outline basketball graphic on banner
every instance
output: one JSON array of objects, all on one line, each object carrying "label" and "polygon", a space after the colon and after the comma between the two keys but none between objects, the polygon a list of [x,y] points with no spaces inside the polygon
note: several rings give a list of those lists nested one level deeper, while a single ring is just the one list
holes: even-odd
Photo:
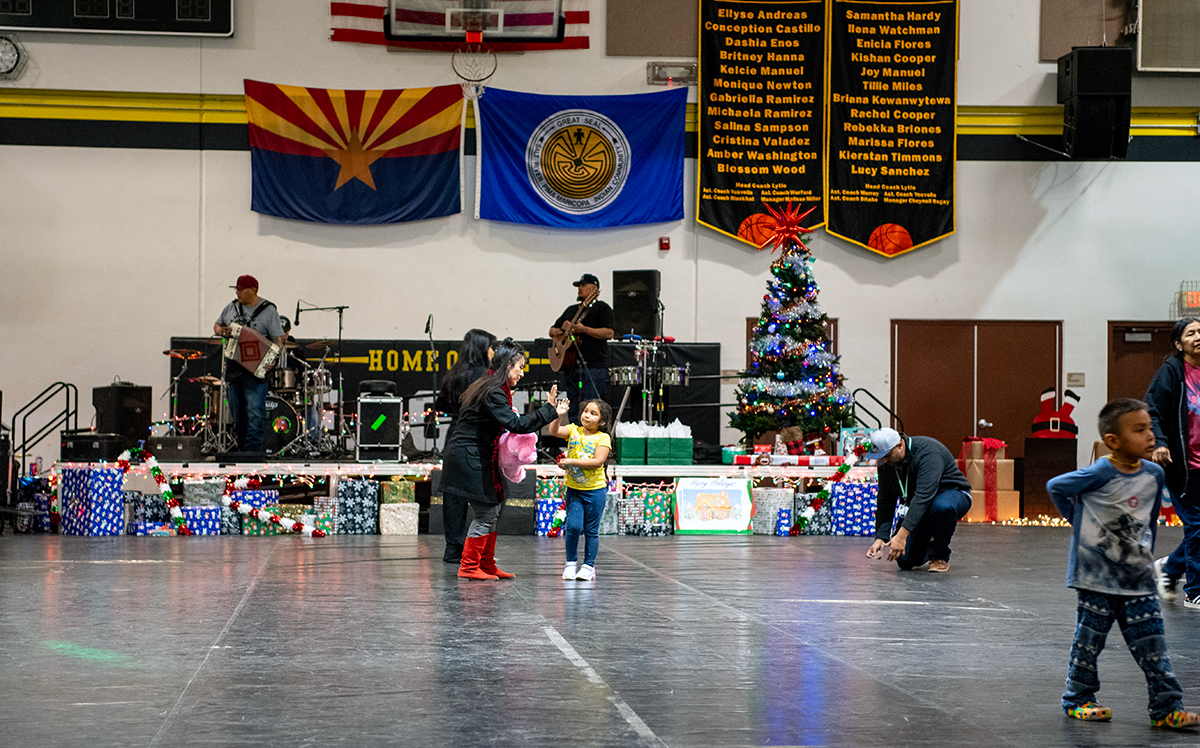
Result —
[{"label": "basketball graphic on banner", "polygon": [[886,223],[879,226],[872,231],[868,240],[868,247],[884,255],[892,256],[913,248],[913,241],[908,231],[902,226],[892,223]]},{"label": "basketball graphic on banner", "polygon": [[544,201],[558,210],[575,215],[583,215],[597,211],[608,205],[621,193],[630,172],[630,146],[623,132],[611,118],[590,110],[563,110],[547,118],[534,130],[527,143],[525,157],[527,173],[531,184]]},{"label": "basketball graphic on banner", "polygon": [[776,221],[772,216],[766,213],[756,213],[748,216],[742,221],[737,232],[738,238],[760,247],[772,237],[776,226]]}]

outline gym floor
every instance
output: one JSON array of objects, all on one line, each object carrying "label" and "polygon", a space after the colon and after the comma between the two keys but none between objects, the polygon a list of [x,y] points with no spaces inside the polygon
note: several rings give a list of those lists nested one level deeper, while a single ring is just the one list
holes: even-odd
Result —
[{"label": "gym floor", "polygon": [[[962,746],[1125,746],[1196,745],[1200,734],[1150,728],[1144,680],[1115,628],[1100,662],[1101,702],[1115,711],[1112,723],[1086,723],[1065,718],[1059,704],[1074,625],[1075,595],[1063,586],[1068,528],[963,526],[956,535],[950,573],[898,572],[894,565],[866,559],[867,538],[734,536],[602,537],[595,583],[562,581],[562,539],[500,536],[496,557],[517,579],[497,582],[459,581],[436,536],[92,538],[0,535],[0,743],[10,746],[554,746]],[[1189,707],[1200,703],[1200,612],[1165,604],[1167,643]],[[1162,528],[1159,554],[1179,543],[1181,529]]]}]

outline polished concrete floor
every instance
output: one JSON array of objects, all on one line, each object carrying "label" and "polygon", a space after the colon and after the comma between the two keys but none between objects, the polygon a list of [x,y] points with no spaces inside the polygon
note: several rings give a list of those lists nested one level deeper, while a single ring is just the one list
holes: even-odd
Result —
[{"label": "polished concrete floor", "polygon": [[[231,538],[0,536],[0,746],[785,746],[1116,746],[1197,745],[1200,734],[1155,730],[1148,725],[1145,682],[1115,630],[1100,661],[1103,702],[1116,713],[1110,724],[1065,719],[1059,706],[1073,624],[1074,594],[1063,586],[1067,529],[964,526],[956,536],[950,574],[907,573],[863,557],[868,541],[860,538],[688,537],[604,537],[596,583],[563,582],[561,540],[501,536],[498,556],[519,578],[506,582],[461,582],[441,559],[437,537],[368,536]],[[1200,613],[1174,603],[1164,611],[1171,656],[1189,705],[1200,705]],[[1159,549],[1173,547],[1180,530],[1162,530]]]}]

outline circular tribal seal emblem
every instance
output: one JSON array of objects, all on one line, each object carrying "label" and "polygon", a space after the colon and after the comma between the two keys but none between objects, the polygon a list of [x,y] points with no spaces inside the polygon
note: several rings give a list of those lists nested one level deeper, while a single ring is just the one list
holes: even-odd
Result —
[{"label": "circular tribal seal emblem", "polygon": [[526,164],[529,180],[542,199],[555,208],[564,212],[579,215],[595,212],[612,202],[621,192],[629,174],[630,164],[630,147],[624,134],[612,119],[591,110],[563,110],[547,118],[535,128],[527,144]]}]

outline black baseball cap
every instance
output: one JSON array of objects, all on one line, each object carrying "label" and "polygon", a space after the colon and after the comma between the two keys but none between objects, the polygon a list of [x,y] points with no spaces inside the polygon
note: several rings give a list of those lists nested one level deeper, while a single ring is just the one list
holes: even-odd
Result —
[{"label": "black baseball cap", "polygon": [[588,273],[583,273],[579,280],[572,284],[576,287],[587,284],[592,284],[598,286],[600,285],[599,280],[595,275]]}]

